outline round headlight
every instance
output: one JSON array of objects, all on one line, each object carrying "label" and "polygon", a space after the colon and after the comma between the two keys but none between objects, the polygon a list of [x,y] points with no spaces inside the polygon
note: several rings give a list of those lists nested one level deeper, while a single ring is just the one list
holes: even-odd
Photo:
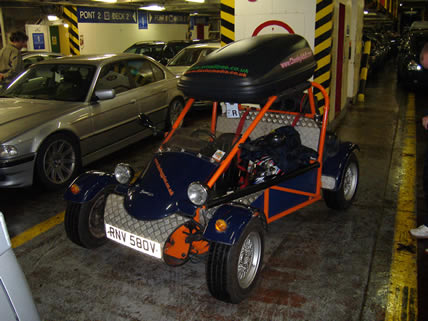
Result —
[{"label": "round headlight", "polygon": [[121,184],[127,184],[130,182],[134,175],[134,171],[130,165],[122,163],[121,163],[116,166],[114,173],[116,180]]},{"label": "round headlight", "polygon": [[194,204],[199,206],[202,205],[206,202],[208,196],[208,192],[207,188],[200,183],[198,182],[194,182],[189,185],[187,192],[188,197],[190,201]]}]

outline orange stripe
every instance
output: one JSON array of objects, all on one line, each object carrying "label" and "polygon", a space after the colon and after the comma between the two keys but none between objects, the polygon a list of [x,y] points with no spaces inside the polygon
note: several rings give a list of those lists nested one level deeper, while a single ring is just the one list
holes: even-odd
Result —
[{"label": "orange stripe", "polygon": [[286,188],[279,186],[274,186],[270,188],[273,189],[280,191],[291,193],[299,195],[310,196],[308,197],[313,197],[318,196],[314,193],[306,192],[304,191],[287,188]]},{"label": "orange stripe", "polygon": [[285,211],[275,215],[272,217],[270,219],[268,215],[267,219],[267,222],[270,223],[279,219],[300,209],[317,201],[321,199],[321,197],[320,195],[318,196],[308,200]]}]

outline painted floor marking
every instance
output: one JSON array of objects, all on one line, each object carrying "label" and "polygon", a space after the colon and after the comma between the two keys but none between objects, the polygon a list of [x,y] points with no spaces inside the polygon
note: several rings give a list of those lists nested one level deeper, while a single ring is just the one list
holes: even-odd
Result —
[{"label": "painted floor marking", "polygon": [[401,178],[401,184],[399,189],[397,207],[393,245],[392,261],[391,265],[389,290],[385,315],[385,321],[406,321],[417,320],[417,246],[417,242],[409,235],[409,229],[416,227],[416,137],[415,114],[415,96],[411,92],[408,97],[408,105],[407,103],[404,143],[402,153]]},{"label": "painted floor marking", "polygon": [[29,241],[33,239],[37,236],[43,233],[60,224],[64,221],[64,216],[65,212],[62,212],[32,227],[23,232],[16,236],[11,239],[12,247],[15,248],[20,246]]}]

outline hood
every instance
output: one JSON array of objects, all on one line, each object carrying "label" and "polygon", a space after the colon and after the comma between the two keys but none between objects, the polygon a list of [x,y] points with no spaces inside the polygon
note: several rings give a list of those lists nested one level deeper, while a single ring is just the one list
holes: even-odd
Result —
[{"label": "hood", "polygon": [[23,133],[63,114],[71,107],[82,103],[57,101],[41,100],[6,98],[0,98],[0,142],[5,142]]},{"label": "hood", "polygon": [[140,220],[154,220],[163,218],[178,212],[182,212],[191,215],[196,208],[188,199],[187,194],[187,189],[190,183],[197,181],[204,182],[210,177],[218,165],[212,163],[206,159],[200,158],[188,153],[180,152],[166,152],[168,153],[157,154],[149,166],[147,170],[137,181],[134,186],[130,187],[125,198],[125,208],[132,216]]},{"label": "hood", "polygon": [[177,76],[181,76],[190,66],[168,66],[168,68],[171,72]]}]

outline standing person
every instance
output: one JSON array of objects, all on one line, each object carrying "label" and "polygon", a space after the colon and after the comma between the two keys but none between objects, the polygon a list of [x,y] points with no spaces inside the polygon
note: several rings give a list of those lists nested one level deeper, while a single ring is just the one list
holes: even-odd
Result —
[{"label": "standing person", "polygon": [[13,33],[10,37],[10,43],[0,50],[0,81],[4,86],[11,82],[17,75],[23,71],[23,65],[21,53],[21,49],[27,47],[28,36],[24,32],[18,31]]}]

